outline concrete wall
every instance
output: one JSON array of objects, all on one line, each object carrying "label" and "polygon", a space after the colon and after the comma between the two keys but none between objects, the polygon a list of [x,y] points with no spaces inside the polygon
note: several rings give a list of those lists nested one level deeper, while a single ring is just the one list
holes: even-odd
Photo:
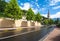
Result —
[{"label": "concrete wall", "polygon": [[35,26],[35,23],[34,22],[30,22],[31,26]]},{"label": "concrete wall", "polygon": [[0,27],[25,27],[36,26],[41,26],[41,24],[40,23],[36,21],[37,22],[32,21],[20,20],[14,20],[16,21],[7,19],[0,18]]},{"label": "concrete wall", "polygon": [[13,20],[9,20],[1,18],[0,21],[0,27],[13,27],[14,21]]},{"label": "concrete wall", "polygon": [[29,27],[30,25],[30,21],[19,20],[15,20],[15,26],[18,27]]},{"label": "concrete wall", "polygon": [[21,26],[21,22],[23,21],[20,20],[15,20],[15,27],[20,27]]},{"label": "concrete wall", "polygon": [[27,21],[22,21],[21,23],[21,27],[27,27],[28,25]]}]

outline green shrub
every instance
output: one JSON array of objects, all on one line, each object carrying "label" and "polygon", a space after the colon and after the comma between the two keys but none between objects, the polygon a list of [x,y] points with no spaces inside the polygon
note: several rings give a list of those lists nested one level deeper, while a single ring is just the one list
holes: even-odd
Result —
[{"label": "green shrub", "polygon": [[60,23],[56,25],[59,29],[60,27]]}]

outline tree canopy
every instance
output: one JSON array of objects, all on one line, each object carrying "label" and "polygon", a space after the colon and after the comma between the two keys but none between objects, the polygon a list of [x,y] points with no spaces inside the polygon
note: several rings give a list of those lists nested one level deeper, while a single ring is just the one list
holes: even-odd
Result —
[{"label": "tree canopy", "polygon": [[15,20],[16,19],[20,19],[22,17],[21,14],[22,13],[20,7],[18,5],[17,0],[10,0],[10,2],[6,5],[5,12],[5,16],[11,18],[13,18]]},{"label": "tree canopy", "polygon": [[42,17],[39,12],[38,12],[35,17],[35,20],[39,22],[41,21]]},{"label": "tree canopy", "polygon": [[44,19],[43,22],[43,24],[48,25],[54,24],[54,21],[51,19]]},{"label": "tree canopy", "polygon": [[8,4],[4,1],[6,0],[0,0],[0,12],[3,13],[5,8],[5,5]]},{"label": "tree canopy", "polygon": [[34,20],[35,16],[35,15],[31,8],[27,11],[26,18],[28,20]]},{"label": "tree canopy", "polygon": [[[41,22],[47,25],[48,24],[53,24],[53,20],[52,19],[48,19],[45,17],[44,17],[41,15],[40,15],[39,11],[36,15],[33,11],[32,8],[29,8],[27,12],[26,10],[21,10],[19,5],[18,4],[17,0],[10,0],[8,3],[3,0],[3,1],[0,0],[0,15],[3,16],[4,14],[4,17],[11,18],[15,20],[17,19],[21,19],[23,15],[24,16],[25,15],[27,20],[31,20],[40,22],[43,21]],[[57,21],[58,23],[58,18]],[[43,19],[42,20],[42,18],[43,18]]]}]

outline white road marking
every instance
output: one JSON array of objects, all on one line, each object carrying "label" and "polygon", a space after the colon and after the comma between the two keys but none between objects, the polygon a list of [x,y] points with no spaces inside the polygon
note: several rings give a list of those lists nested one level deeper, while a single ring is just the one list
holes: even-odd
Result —
[{"label": "white road marking", "polygon": [[0,40],[9,38],[21,35],[25,34],[36,31],[34,30],[35,31],[31,31],[18,34],[5,37],[0,38]]}]

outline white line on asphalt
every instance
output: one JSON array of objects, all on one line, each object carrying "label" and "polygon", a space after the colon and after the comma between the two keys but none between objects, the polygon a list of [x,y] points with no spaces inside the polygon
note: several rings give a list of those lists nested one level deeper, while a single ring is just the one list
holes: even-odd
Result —
[{"label": "white line on asphalt", "polygon": [[5,37],[0,38],[0,40],[9,38],[21,35],[25,34],[36,31],[34,30],[35,31],[31,31],[18,34]]}]

